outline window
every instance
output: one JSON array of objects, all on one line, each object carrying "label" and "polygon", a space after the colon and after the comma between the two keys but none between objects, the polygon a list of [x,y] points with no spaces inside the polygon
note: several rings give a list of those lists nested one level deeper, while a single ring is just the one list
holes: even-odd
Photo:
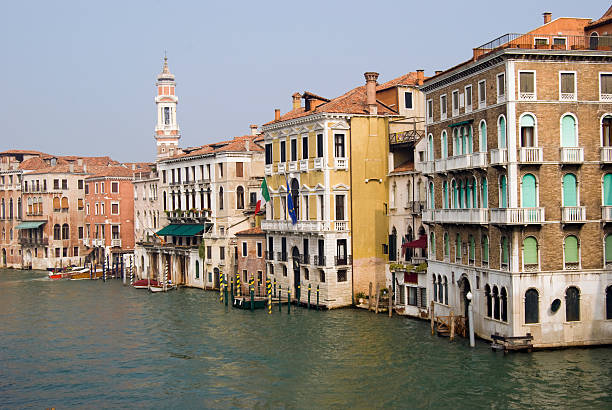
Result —
[{"label": "window", "polygon": [[562,199],[562,206],[567,207],[574,207],[578,206],[577,195],[577,180],[574,174],[569,173],[564,175],[562,184],[563,184],[562,190],[563,194]]},{"label": "window", "polygon": [[286,141],[280,141],[280,162],[286,162]]},{"label": "window", "polygon": [[244,189],[242,186],[238,186],[236,190],[237,205],[237,209],[244,209]]},{"label": "window", "polygon": [[606,288],[606,320],[608,320],[612,319],[612,285]]},{"label": "window", "polygon": [[489,240],[487,234],[482,237],[481,243],[482,253],[482,260],[484,266],[488,265],[489,257]]},{"label": "window", "polygon": [[83,189],[84,181],[80,179],[77,182],[78,185],[78,189]]},{"label": "window", "polygon": [[111,182],[111,193],[119,193],[119,183],[117,182]]},{"label": "window", "polygon": [[497,102],[499,103],[505,101],[505,73],[501,73],[497,75]]},{"label": "window", "polygon": [[[219,163],[218,165],[219,171],[219,177],[222,178],[223,178],[224,174],[224,168],[223,163]],[[179,171],[179,180],[180,178],[180,169]]]},{"label": "window", "polygon": [[525,324],[538,323],[539,321],[539,294],[537,290],[532,288],[527,290],[525,294]]},{"label": "window", "polygon": [[433,289],[432,296],[433,294],[433,299],[436,303],[438,301],[437,292],[437,283],[436,276],[434,273],[432,280],[433,285]]},{"label": "window", "polygon": [[497,286],[493,286],[493,290],[492,294],[493,298],[493,318],[499,320],[500,318],[500,304],[499,291]]},{"label": "window", "polygon": [[600,100],[605,101],[612,101],[612,73],[600,73]]},{"label": "window", "polygon": [[223,196],[223,187],[220,187],[219,190],[219,209],[222,210],[224,209]]},{"label": "window", "polygon": [[[430,259],[436,259],[436,249],[435,232],[430,232],[429,243],[429,249]],[[408,252],[406,250],[406,256],[408,256]]]},{"label": "window", "polygon": [[69,208],[68,203],[68,198],[66,197],[62,197],[61,200],[61,206],[62,210],[67,210]]},{"label": "window", "polygon": [[453,92],[452,90],[452,116],[457,116],[459,113],[459,94],[458,90],[454,90]]},{"label": "window", "polygon": [[345,269],[339,269],[337,272],[337,281],[340,282],[346,282],[347,280],[347,270]]},{"label": "window", "polygon": [[[607,115],[602,118],[601,126],[602,142],[602,147],[612,147],[612,116]],[[606,158],[607,161],[611,161],[612,157],[608,156]]]},{"label": "window", "polygon": [[111,203],[111,215],[119,215],[119,203]]},{"label": "window", "polygon": [[100,203],[101,207],[100,212],[101,215],[105,215],[105,203],[101,202],[103,203]]},{"label": "window", "polygon": [[257,242],[256,244],[256,248],[257,256],[258,258],[262,258],[263,254],[262,247],[262,242]]},{"label": "window", "polygon": [[580,293],[577,287],[572,286],[567,289],[565,293],[566,311],[566,322],[575,321],[580,321]]},{"label": "window", "polygon": [[325,271],[321,269],[319,271],[319,278],[320,282],[324,283],[326,278],[325,275]]},{"label": "window", "polygon": [[413,107],[413,95],[412,91],[408,91],[404,92],[404,105],[406,109],[412,109]]},{"label": "window", "polygon": [[291,159],[291,161],[297,161],[298,157],[297,146],[297,140],[298,139],[294,138],[290,140],[291,153],[290,151]]},{"label": "window", "polygon": [[506,148],[506,123],[505,118],[502,114],[498,119],[498,148],[502,149]]},{"label": "window", "polygon": [[336,213],[336,218],[334,218],[338,221],[344,221],[345,219],[345,196],[343,195],[336,195],[335,197]]},{"label": "window", "polygon": [[565,238],[564,243],[564,269],[577,269],[579,265],[579,246],[578,239],[575,235],[570,235]]},{"label": "window", "polygon": [[206,249],[206,255],[207,259],[212,259],[212,246],[207,246]]},{"label": "window", "polygon": [[612,174],[608,173],[604,175],[603,180],[603,205],[606,206],[612,206]]},{"label": "window", "polygon": [[165,125],[169,125],[170,123],[170,107],[163,107],[163,113],[164,123]]},{"label": "window", "polygon": [[89,184],[85,184],[85,195],[88,195],[89,193]]},{"label": "window", "polygon": [[486,152],[487,150],[487,129],[486,122],[485,120],[481,120],[479,128],[479,151],[482,152]]},{"label": "window", "polygon": [[323,134],[317,134],[317,156],[318,158],[322,158],[324,155],[324,149]]},{"label": "window", "polygon": [[[59,190],[60,188],[60,183],[59,179],[54,179],[53,182],[54,190]],[[97,194],[97,190],[96,188],[96,192]],[[33,183],[32,184],[33,186]]]},{"label": "window", "polygon": [[302,159],[307,159],[309,158],[308,135],[304,135],[303,137],[302,135]]},{"label": "window", "polygon": [[267,143],[266,145],[265,143],[265,164],[267,165],[272,164],[273,161],[272,156],[272,145],[271,143]]},{"label": "window", "polygon": [[524,100],[536,100],[535,85],[535,71],[519,71],[519,99]]},{"label": "window", "polygon": [[427,161],[434,161],[434,150],[433,135],[431,134],[429,134],[427,142]]},{"label": "window", "polygon": [[242,257],[247,257],[248,252],[247,251],[247,242],[242,242]]},{"label": "window", "polygon": [[449,237],[448,233],[445,232],[443,236],[444,248],[444,258],[447,259],[449,258],[450,252],[450,248]]},{"label": "window", "polygon": [[446,130],[443,130],[441,136],[441,156],[443,159],[448,157],[448,141],[447,134]]},{"label": "window", "polygon": [[562,117],[561,122],[561,147],[577,147],[577,131],[576,120],[574,116],[569,114],[567,114]]},{"label": "window", "polygon": [[504,269],[508,269],[509,265],[509,243],[508,238],[504,236],[504,237],[501,238],[501,268]]},{"label": "window", "polygon": [[62,231],[62,239],[65,240],[69,239],[69,225],[67,224],[63,224],[61,229]]},{"label": "window", "polygon": [[566,38],[562,37],[554,37],[553,40],[553,49],[566,49]]},{"label": "window", "polygon": [[524,148],[527,147],[536,147],[535,138],[535,121],[532,115],[527,114],[522,116],[520,120],[520,146]]},{"label": "window", "polygon": [[537,194],[536,179],[534,175],[530,174],[523,175],[521,186],[522,200],[522,208],[533,208],[537,207]]},{"label": "window", "polygon": [[200,273],[199,261],[197,259],[195,262],[195,279],[199,279]]},{"label": "window", "polygon": [[100,184],[100,193],[105,193],[105,184],[106,183],[102,182]]},{"label": "window", "polygon": [[433,120],[433,100],[429,99],[431,100],[427,100],[427,118],[428,122],[432,122]]},{"label": "window", "polygon": [[500,178],[499,200],[499,208],[507,208],[507,180],[505,175],[502,175]]},{"label": "window", "polygon": [[469,85],[465,87],[465,94],[464,92],[465,98],[465,112],[467,113],[472,111],[472,87],[473,86]]},{"label": "window", "polygon": [[488,283],[485,286],[485,292],[486,312],[486,316],[490,318],[492,317],[492,306],[493,308],[492,302],[492,298],[491,289]]},{"label": "window", "polygon": [[53,228],[53,239],[56,240],[61,240],[61,228],[59,224],[55,224]]},{"label": "window", "polygon": [[559,83],[560,91],[559,98],[561,101],[576,100],[576,72],[559,72]]},{"label": "window", "polygon": [[220,260],[225,260],[225,248],[224,246],[220,246],[219,249],[219,256]]},{"label": "window", "polygon": [[335,148],[335,157],[338,158],[344,158],[345,156],[345,135],[343,134],[334,134]]},{"label": "window", "polygon": [[537,270],[538,263],[538,246],[536,238],[530,236],[524,239],[523,244],[523,261],[525,270],[530,271]]},{"label": "window", "polygon": [[478,82],[478,107],[483,109],[486,105],[486,80],[483,80]]},{"label": "window", "polygon": [[474,264],[475,258],[475,241],[473,235],[469,235],[469,252],[468,254],[469,264]]},{"label": "window", "polygon": [[235,166],[236,177],[243,177],[243,162],[237,162],[236,161]]},{"label": "window", "polygon": [[447,97],[445,93],[444,95],[440,96],[440,118],[441,120],[445,120],[447,117]]}]

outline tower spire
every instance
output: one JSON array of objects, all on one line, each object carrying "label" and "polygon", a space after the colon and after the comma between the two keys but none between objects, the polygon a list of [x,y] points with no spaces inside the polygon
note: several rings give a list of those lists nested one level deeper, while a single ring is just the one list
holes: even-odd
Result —
[{"label": "tower spire", "polygon": [[168,68],[167,54],[164,50],[164,60],[162,72],[157,77],[157,94],[155,98],[157,109],[157,120],[155,130],[155,137],[157,145],[157,158],[161,158],[174,155],[178,148],[178,141],[180,138],[180,131],[176,117],[176,110],[178,99],[175,93],[175,78]]}]

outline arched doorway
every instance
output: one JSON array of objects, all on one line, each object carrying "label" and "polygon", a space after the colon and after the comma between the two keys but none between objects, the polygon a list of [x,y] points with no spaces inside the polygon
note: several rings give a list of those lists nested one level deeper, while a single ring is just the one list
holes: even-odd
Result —
[{"label": "arched doorway", "polygon": [[219,270],[216,266],[213,271],[213,278],[214,288],[219,288]]},{"label": "arched doorway", "polygon": [[468,308],[469,302],[467,298],[467,294],[471,291],[471,286],[466,276],[465,275],[460,278],[459,282],[460,294],[460,310],[463,314],[466,319],[466,326],[468,326]]},{"label": "arched doorway", "polygon": [[291,195],[294,208],[296,217],[298,219],[300,219],[299,206],[299,183],[298,181],[295,177],[291,182]]},{"label": "arched doorway", "polygon": [[6,249],[3,248],[2,251],[2,266],[6,266],[7,264],[7,260]]},{"label": "arched doorway", "polygon": [[297,292],[298,287],[300,284],[300,254],[298,248],[294,246],[292,249],[292,261],[294,281],[294,294],[297,298],[299,296]]},{"label": "arched doorway", "polygon": [[27,269],[31,269],[32,267],[32,254],[31,250],[27,250],[25,253],[24,266]]}]

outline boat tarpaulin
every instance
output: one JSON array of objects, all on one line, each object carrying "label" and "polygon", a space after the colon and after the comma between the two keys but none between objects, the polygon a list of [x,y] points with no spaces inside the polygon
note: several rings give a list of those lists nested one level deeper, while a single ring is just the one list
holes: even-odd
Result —
[{"label": "boat tarpaulin", "polygon": [[34,229],[38,228],[47,222],[45,221],[24,221],[26,222],[22,222],[16,226],[16,229]]},{"label": "boat tarpaulin", "polygon": [[162,236],[193,236],[200,233],[204,230],[204,224],[170,224],[157,232],[157,235]]},{"label": "boat tarpaulin", "polygon": [[423,249],[427,248],[427,237],[428,236],[424,235],[413,241],[402,244],[402,248],[423,248]]}]

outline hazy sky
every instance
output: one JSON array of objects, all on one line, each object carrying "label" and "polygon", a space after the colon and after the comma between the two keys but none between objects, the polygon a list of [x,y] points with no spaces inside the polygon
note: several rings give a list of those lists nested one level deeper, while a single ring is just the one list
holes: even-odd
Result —
[{"label": "hazy sky", "polygon": [[608,0],[554,1],[516,0],[510,3],[493,1],[330,1],[139,1],[3,1],[0,19],[0,83],[3,91],[0,103],[0,116],[3,126],[0,149],[35,149],[50,153],[82,155],[109,155],[120,161],[153,161],[155,149],[153,131],[155,123],[154,82],[161,69],[164,50],[168,52],[170,70],[176,75],[179,102],[177,116],[182,134],[180,146],[194,146],[249,133],[249,124],[261,124],[273,119],[274,107],[286,112],[291,106],[291,93],[308,90],[331,99],[364,82],[364,71],[378,71],[380,83],[421,67],[428,76],[436,69],[444,69],[470,58],[472,49],[507,32],[525,32],[542,24],[542,12],[551,11],[554,18],[561,16],[599,18],[611,4]]}]

